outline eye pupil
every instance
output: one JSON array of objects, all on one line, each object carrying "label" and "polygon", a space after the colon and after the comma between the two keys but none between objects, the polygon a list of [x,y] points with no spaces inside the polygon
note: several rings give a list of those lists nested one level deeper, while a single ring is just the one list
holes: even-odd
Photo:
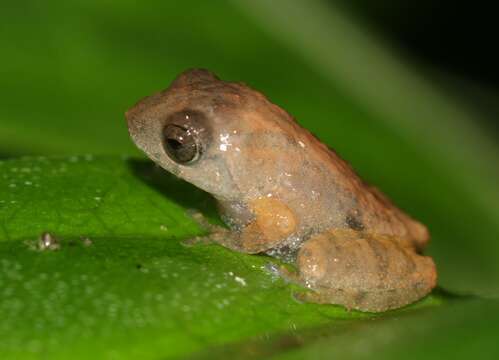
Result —
[{"label": "eye pupil", "polygon": [[164,148],[169,157],[176,162],[182,164],[193,163],[198,157],[200,152],[200,148],[198,145],[198,140],[196,134],[181,126],[173,124],[170,124],[165,127],[163,132],[164,136]]},{"label": "eye pupil", "polygon": [[167,146],[171,148],[172,150],[176,151],[180,149],[182,145],[183,144],[175,139],[170,139],[172,138],[168,139],[167,140]]}]

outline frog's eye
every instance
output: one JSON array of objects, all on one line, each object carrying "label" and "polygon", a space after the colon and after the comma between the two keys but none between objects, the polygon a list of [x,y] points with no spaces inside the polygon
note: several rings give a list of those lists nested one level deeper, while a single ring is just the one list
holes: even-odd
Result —
[{"label": "frog's eye", "polygon": [[182,165],[189,165],[199,160],[204,151],[209,145],[211,138],[209,128],[209,121],[202,112],[191,110],[184,110],[172,114],[165,121],[162,134],[163,147],[167,155],[175,162]]},{"label": "frog's eye", "polygon": [[201,148],[197,134],[197,132],[192,129],[176,124],[169,124],[164,127],[163,134],[163,142],[165,151],[171,159],[180,164],[187,164],[192,163],[198,159],[201,152]]}]

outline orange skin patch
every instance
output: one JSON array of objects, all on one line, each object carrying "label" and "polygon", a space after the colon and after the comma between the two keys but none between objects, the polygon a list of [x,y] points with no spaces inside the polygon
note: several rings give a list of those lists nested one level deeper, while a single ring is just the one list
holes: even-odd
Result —
[{"label": "orange skin patch", "polygon": [[244,243],[246,248],[250,249],[255,247],[268,249],[279,243],[282,239],[292,235],[297,226],[297,221],[292,211],[285,204],[278,200],[271,197],[262,197],[250,202],[250,206],[256,219],[248,226],[247,231],[253,233],[258,233],[257,237],[251,237],[255,244],[248,244]]}]

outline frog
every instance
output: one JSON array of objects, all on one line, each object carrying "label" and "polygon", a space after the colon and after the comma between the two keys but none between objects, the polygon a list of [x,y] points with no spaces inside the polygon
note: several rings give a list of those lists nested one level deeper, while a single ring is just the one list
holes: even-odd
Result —
[{"label": "frog", "polygon": [[422,254],[430,238],[427,227],[400,209],[377,188],[364,181],[339,154],[302,126],[286,111],[269,100],[265,95],[241,82],[224,81],[208,70],[196,68],[184,71],[164,90],[142,99],[127,111],[125,115],[131,139],[152,161],[167,171],[209,193],[215,199],[220,216],[227,226],[212,237],[215,242],[237,252],[268,255],[291,265],[296,271],[283,271],[282,275],[306,288],[303,300],[324,304],[340,305],[348,309],[370,312],[380,312],[396,309],[418,301],[430,293],[437,283],[437,271],[433,259]]}]

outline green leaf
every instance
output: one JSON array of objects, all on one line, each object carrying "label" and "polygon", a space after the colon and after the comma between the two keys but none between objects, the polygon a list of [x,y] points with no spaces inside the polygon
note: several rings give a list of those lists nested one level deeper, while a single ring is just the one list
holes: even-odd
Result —
[{"label": "green leaf", "polygon": [[[476,115],[440,92],[433,79],[425,80],[331,4],[327,7],[320,1],[232,1],[225,0],[168,2],[157,0],[139,6],[136,1],[53,1],[45,3],[30,1],[2,3],[0,75],[0,158],[14,157],[0,165],[0,359],[13,358],[117,358],[220,357],[330,357],[436,358],[486,356],[497,359],[497,302],[475,298],[471,300],[453,294],[465,293],[496,298],[499,293],[499,226],[497,146],[472,123]],[[302,290],[285,283],[269,271],[270,258],[239,254],[214,245],[183,246],[181,240],[203,233],[185,213],[190,207],[202,210],[212,221],[219,221],[210,196],[152,166],[148,161],[118,157],[139,154],[129,139],[122,113],[141,97],[166,87],[175,75],[187,67],[208,67],[226,80],[243,81],[264,92],[353,164],[362,176],[386,192],[396,203],[429,226],[433,239],[427,252],[437,261],[441,289],[420,303],[403,310],[376,316],[346,311],[340,307],[297,303],[291,294]],[[35,251],[37,238],[47,230],[60,240],[60,251]],[[94,155],[58,158],[13,158],[18,155],[86,154]],[[79,237],[91,238],[90,247]],[[96,154],[115,154],[105,158]]]},{"label": "green leaf", "polygon": [[[454,290],[490,296],[499,294],[499,241],[499,214],[497,162],[497,145],[491,151],[487,137],[480,135],[466,111],[434,90],[434,85],[423,81],[382,48],[376,38],[369,37],[334,8],[326,8],[317,1],[307,7],[300,1],[241,2],[185,0],[180,6],[177,2],[154,1],[146,6],[138,6],[133,0],[111,5],[94,0],[69,4],[59,1],[43,7],[31,1],[2,5],[2,15],[13,20],[0,36],[8,57],[0,57],[0,74],[3,82],[0,91],[0,156],[20,154],[139,154],[128,135],[122,113],[140,98],[164,87],[181,71],[192,66],[206,66],[228,80],[244,81],[261,90],[347,159],[365,179],[380,187],[401,207],[429,226],[433,240],[428,251],[436,258],[440,271],[440,285]],[[253,16],[266,24],[267,33],[254,23]],[[375,74],[381,78],[374,81],[368,74]]]},{"label": "green leaf", "polygon": [[[346,320],[367,318],[373,315],[345,311],[342,307],[300,303],[293,298],[293,291],[301,290],[286,283],[270,270],[278,264],[269,257],[240,254],[216,245],[184,246],[179,240],[203,234],[185,213],[185,208],[200,207],[209,215],[214,209],[208,195],[154,167],[148,162],[115,158],[94,158],[87,156],[63,158],[29,158],[0,162],[0,294],[0,353],[2,358],[15,358],[86,359],[100,353],[103,357],[132,358],[156,358],[187,354],[223,343],[242,341],[251,337],[299,330]],[[46,231],[58,238],[59,250],[37,249],[37,238]],[[445,300],[442,295],[433,295],[420,302],[416,307],[436,306]]]},{"label": "green leaf", "polygon": [[374,358],[393,359],[440,359],[444,358],[461,359],[477,358],[484,359],[496,359],[499,355],[496,338],[499,330],[498,322],[499,318],[499,302],[460,298],[450,302],[445,306],[431,308],[416,312],[392,313],[380,317],[348,321],[331,321],[328,325],[293,333],[226,346],[219,346],[197,354],[191,359],[231,358],[246,359],[264,358],[275,359],[370,359]]}]

